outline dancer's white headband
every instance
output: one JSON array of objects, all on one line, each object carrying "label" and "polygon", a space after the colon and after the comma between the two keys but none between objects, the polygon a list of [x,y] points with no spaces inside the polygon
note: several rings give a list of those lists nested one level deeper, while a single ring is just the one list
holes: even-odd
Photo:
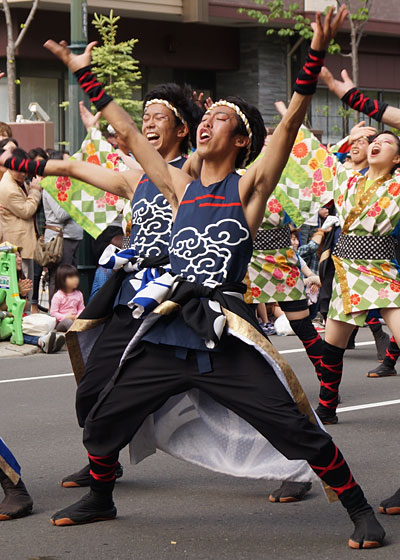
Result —
[{"label": "dancer's white headband", "polygon": [[250,154],[253,134],[247,117],[243,111],[241,110],[239,106],[231,102],[224,100],[219,100],[218,102],[214,102],[208,109],[205,114],[207,114],[213,109],[220,106],[225,106],[233,109],[242,121],[245,126],[250,141],[248,145],[246,158],[243,163],[243,167],[246,164]]},{"label": "dancer's white headband", "polygon": [[176,108],[171,103],[164,99],[163,99],[154,98],[146,102],[144,109],[146,110],[150,105],[155,104],[161,104],[165,106],[172,111],[177,118],[181,121],[183,125],[187,125],[187,123],[183,117]]}]

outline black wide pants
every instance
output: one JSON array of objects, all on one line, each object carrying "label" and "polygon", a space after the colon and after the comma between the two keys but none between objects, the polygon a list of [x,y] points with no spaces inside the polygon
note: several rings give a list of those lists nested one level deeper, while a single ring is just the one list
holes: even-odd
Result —
[{"label": "black wide pants", "polygon": [[186,359],[177,358],[175,347],[143,342],[135,349],[135,353],[122,367],[103,391],[87,418],[84,430],[84,444],[91,455],[103,457],[119,451],[129,443],[147,416],[159,409],[170,397],[193,388],[203,391],[217,401],[243,418],[270,441],[273,446],[289,459],[302,459],[318,465],[321,451],[332,445],[330,435],[314,424],[304,415],[300,413],[296,405],[275,374],[272,368],[256,350],[232,336],[227,336],[222,351],[211,353],[212,372],[201,374],[198,370],[196,351],[189,351]]},{"label": "black wide pants", "polygon": [[89,355],[86,365],[85,372],[78,386],[76,396],[76,411],[79,424],[82,428],[91,409],[97,401],[99,395],[112,378],[118,368],[122,355],[131,339],[136,332],[142,321],[133,318],[131,309],[124,305],[119,305],[114,310],[112,316],[108,319],[102,332]]}]

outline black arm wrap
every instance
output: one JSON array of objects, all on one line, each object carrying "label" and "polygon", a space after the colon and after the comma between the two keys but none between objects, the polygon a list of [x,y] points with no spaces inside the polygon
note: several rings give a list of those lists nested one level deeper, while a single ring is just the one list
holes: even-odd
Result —
[{"label": "black arm wrap", "polygon": [[40,160],[36,161],[28,159],[22,159],[14,157],[9,157],[4,164],[4,168],[5,167],[11,170],[26,173],[31,176],[43,176],[47,160]]},{"label": "black arm wrap", "polygon": [[91,101],[95,106],[98,111],[101,111],[113,98],[106,93],[102,84],[98,80],[91,70],[91,66],[87,66],[76,71],[74,74],[76,77],[80,86],[85,92],[89,97]]},{"label": "black arm wrap", "polygon": [[315,93],[318,81],[319,74],[324,63],[325,51],[316,51],[310,47],[306,60],[303,67],[298,74],[294,90],[301,95],[311,95]]},{"label": "black arm wrap", "polygon": [[365,114],[374,119],[380,122],[385,111],[389,104],[376,100],[372,100],[368,97],[362,93],[355,87],[346,92],[346,94],[342,97],[342,101],[353,109]]}]

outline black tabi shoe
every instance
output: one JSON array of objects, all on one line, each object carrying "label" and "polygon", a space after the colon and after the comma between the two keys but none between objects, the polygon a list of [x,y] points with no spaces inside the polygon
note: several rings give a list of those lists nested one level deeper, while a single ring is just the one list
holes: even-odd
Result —
[{"label": "black tabi shoe", "polygon": [[318,405],[317,409],[316,407],[316,412],[323,425],[334,425],[338,423],[338,417],[335,412],[327,408],[320,405]]},{"label": "black tabi shoe", "polygon": [[384,541],[385,533],[383,528],[376,518],[374,513],[369,503],[359,508],[353,508],[352,510],[348,510],[349,515],[354,524],[355,529],[348,542],[350,548],[356,549],[377,548],[382,546]]},{"label": "black tabi shoe", "polygon": [[382,501],[380,505],[379,510],[381,513],[391,515],[400,515],[400,487],[395,494],[389,498]]},{"label": "black tabi shoe", "polygon": [[[79,471],[68,476],[62,479],[60,483],[61,486],[66,488],[83,487],[90,487],[90,465],[88,464]],[[123,477],[123,468],[119,462],[115,474],[117,479]]]},{"label": "black tabi shoe", "polygon": [[0,504],[0,521],[4,521],[24,517],[32,513],[33,506],[33,501],[21,479],[15,486],[10,479],[4,475],[0,482],[5,494],[5,498]]},{"label": "black tabi shoe", "polygon": [[391,366],[387,366],[382,363],[377,366],[366,374],[367,377],[372,378],[377,378],[395,376],[397,375],[395,368]]},{"label": "black tabi shoe", "polygon": [[302,500],[305,496],[311,489],[313,483],[309,482],[303,483],[304,482],[284,481],[280,487],[276,490],[271,493],[269,497],[269,501],[275,503],[284,503],[297,502]]},{"label": "black tabi shoe", "polygon": [[116,519],[117,511],[112,498],[112,494],[108,494],[104,495],[91,491],[84,496],[77,502],[55,513],[51,518],[51,524],[58,526],[65,526],[85,524],[101,521],[106,521]]}]

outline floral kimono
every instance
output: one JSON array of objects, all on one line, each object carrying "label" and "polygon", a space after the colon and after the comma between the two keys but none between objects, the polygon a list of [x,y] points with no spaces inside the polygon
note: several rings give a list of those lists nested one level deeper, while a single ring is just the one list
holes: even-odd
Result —
[{"label": "floral kimono", "polygon": [[[263,221],[254,243],[254,249],[249,268],[252,292],[255,302],[269,302],[294,301],[306,298],[305,289],[297,256],[291,245],[289,226],[285,222],[285,212],[298,228],[333,198],[332,187],[332,180],[336,172],[336,159],[304,125],[299,131],[289,159],[280,179],[279,183],[267,202]],[[264,157],[269,157],[267,151]]]},{"label": "floral kimono", "polygon": [[368,310],[392,307],[400,307],[400,267],[395,257],[394,242],[391,234],[400,219],[400,174],[389,174],[377,180],[365,191],[365,184],[368,177],[354,177],[347,179],[342,174],[338,173],[334,191],[337,214],[342,228],[342,234],[333,255],[336,272],[333,285],[333,290],[328,317],[363,327]]}]

